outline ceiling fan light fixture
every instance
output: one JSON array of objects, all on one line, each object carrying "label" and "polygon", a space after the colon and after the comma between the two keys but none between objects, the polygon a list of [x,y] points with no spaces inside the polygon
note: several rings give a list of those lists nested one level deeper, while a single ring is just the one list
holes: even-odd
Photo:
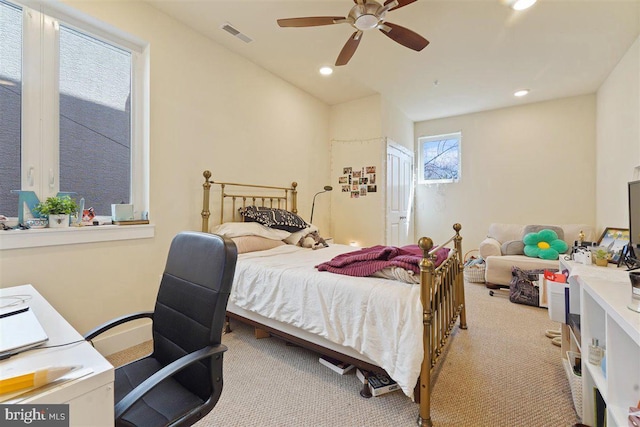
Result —
[{"label": "ceiling fan light fixture", "polygon": [[514,91],[514,96],[517,97],[522,97],[526,96],[529,92],[529,90],[527,89],[521,89],[523,90],[519,90],[515,92]]},{"label": "ceiling fan light fixture", "polygon": [[409,5],[418,0],[386,0],[384,6],[375,0],[354,0],[355,4],[351,9],[347,17],[333,16],[321,16],[277,19],[277,24],[281,27],[312,27],[339,24],[349,24],[356,30],[346,42],[336,60],[335,65],[342,66],[347,64],[355,52],[365,31],[377,29],[392,40],[403,46],[416,51],[420,51],[429,44],[428,40],[411,30],[385,20],[387,12]]},{"label": "ceiling fan light fixture", "polygon": [[328,66],[324,66],[320,68],[319,71],[321,75],[328,76],[332,74],[334,69]]},{"label": "ceiling fan light fixture", "polygon": [[510,5],[512,9],[517,10],[517,11],[524,10],[529,8],[535,4],[537,0],[512,0]]},{"label": "ceiling fan light fixture", "polygon": [[354,25],[357,29],[362,30],[362,31],[372,29],[378,26],[379,20],[377,16],[369,14],[365,14],[360,16],[355,20]]}]

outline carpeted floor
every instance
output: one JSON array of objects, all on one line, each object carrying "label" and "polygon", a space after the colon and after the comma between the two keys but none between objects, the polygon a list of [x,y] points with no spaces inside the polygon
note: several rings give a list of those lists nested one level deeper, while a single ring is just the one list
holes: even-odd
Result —
[{"label": "carpeted floor", "polygon": [[[466,283],[468,329],[454,331],[445,355],[440,361],[431,401],[433,423],[436,427],[493,426],[566,427],[578,422],[573,406],[568,382],[561,364],[561,351],[544,334],[546,329],[556,329],[560,326],[548,318],[547,310],[509,303],[506,291],[498,291],[492,298],[483,284]],[[359,397],[361,383],[352,372],[342,376],[318,363],[318,355],[304,349],[290,346],[275,338],[256,340],[251,328],[234,322],[234,332],[223,337],[223,343],[229,347],[224,360],[224,387],[221,398],[214,410],[197,426],[272,426],[276,427],[311,425],[348,427],[365,426],[415,426],[418,406],[399,391],[368,399]],[[149,351],[150,344],[146,343],[109,357],[115,366]]]}]

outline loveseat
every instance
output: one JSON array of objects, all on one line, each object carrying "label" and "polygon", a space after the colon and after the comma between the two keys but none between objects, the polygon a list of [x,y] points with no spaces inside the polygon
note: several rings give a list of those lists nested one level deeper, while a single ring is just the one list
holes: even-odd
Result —
[{"label": "loveseat", "polygon": [[512,277],[511,273],[513,265],[525,270],[534,269],[557,269],[559,264],[558,260],[548,260],[524,256],[524,245],[522,241],[524,235],[530,232],[537,232],[543,229],[552,229],[558,234],[558,238],[566,242],[570,252],[581,231],[584,233],[584,241],[592,242],[596,239],[594,227],[586,224],[547,225],[533,224],[529,225],[517,224],[491,223],[487,236],[481,243],[479,247],[480,256],[486,260],[485,281],[488,287],[499,287],[508,286]]}]

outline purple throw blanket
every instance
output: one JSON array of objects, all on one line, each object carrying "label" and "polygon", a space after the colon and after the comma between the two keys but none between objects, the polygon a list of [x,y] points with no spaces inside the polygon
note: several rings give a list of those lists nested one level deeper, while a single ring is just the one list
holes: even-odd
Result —
[{"label": "purple throw blanket", "polygon": [[[362,249],[357,251],[345,253],[337,256],[327,262],[320,264],[315,267],[320,271],[328,271],[334,273],[360,277],[370,276],[374,273],[388,267],[398,267],[413,271],[416,275],[421,271],[419,266],[423,255],[422,250],[416,245],[410,245],[402,247],[386,246],[378,245],[371,247]],[[440,265],[447,257],[450,249],[448,248],[439,248],[435,254],[436,258],[434,262],[436,267]]]}]

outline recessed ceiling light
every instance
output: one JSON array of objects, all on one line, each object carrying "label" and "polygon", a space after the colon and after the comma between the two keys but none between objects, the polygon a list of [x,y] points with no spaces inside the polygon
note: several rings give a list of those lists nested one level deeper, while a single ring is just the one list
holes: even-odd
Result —
[{"label": "recessed ceiling light", "polygon": [[537,0],[516,0],[511,2],[511,5],[512,9],[517,10],[524,10],[532,6],[536,3]]},{"label": "recessed ceiling light", "polygon": [[9,86],[15,86],[15,83],[11,82],[12,81],[4,80],[0,79],[0,85]]},{"label": "recessed ceiling light", "polygon": [[524,90],[519,90],[514,93],[514,96],[518,97],[522,97],[527,95],[529,92],[529,90],[527,89],[522,89]]},{"label": "recessed ceiling light", "polygon": [[327,66],[324,66],[319,69],[320,74],[327,76],[332,74],[333,73],[333,69],[332,68]]}]

